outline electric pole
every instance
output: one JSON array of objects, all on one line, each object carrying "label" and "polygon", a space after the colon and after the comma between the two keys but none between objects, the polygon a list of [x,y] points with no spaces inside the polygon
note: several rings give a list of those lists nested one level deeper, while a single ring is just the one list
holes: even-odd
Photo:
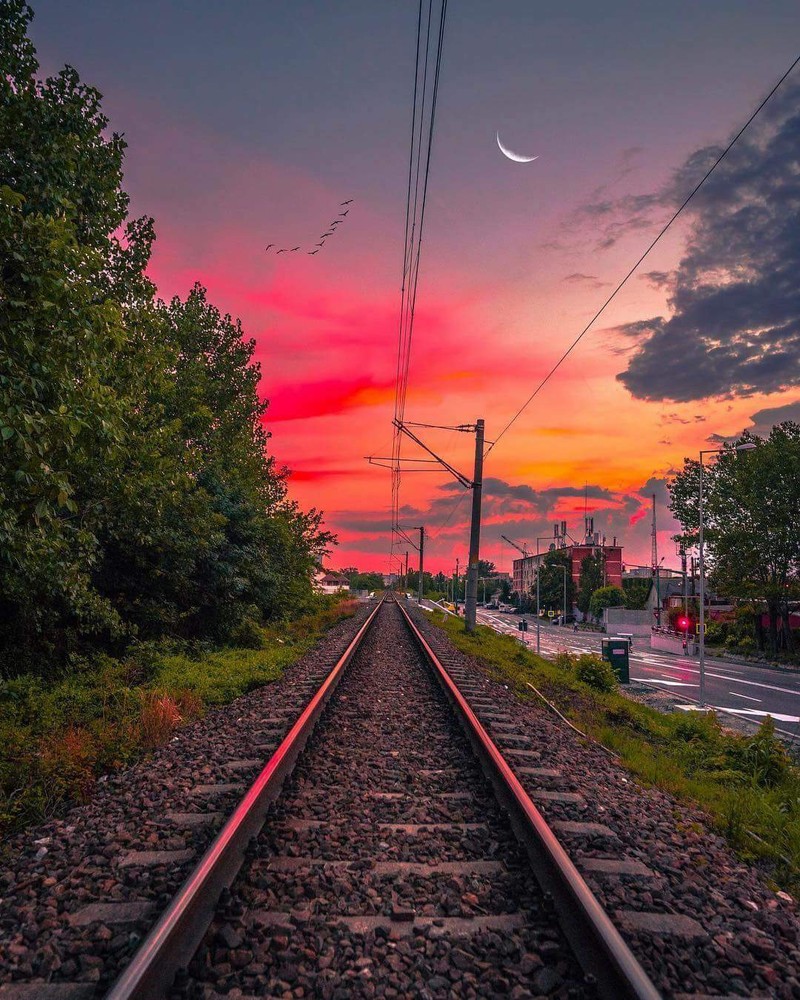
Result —
[{"label": "electric pole", "polygon": [[465,602],[465,625],[468,632],[473,632],[476,624],[476,611],[479,569],[479,552],[481,517],[483,460],[484,452],[484,420],[481,418],[476,421],[476,439],[474,475],[472,485],[472,505],[469,554]]},{"label": "electric pole", "polygon": [[421,605],[423,597],[423,565],[424,543],[425,530],[423,525],[418,528],[420,533],[419,540],[419,568],[418,591],[418,604]]},{"label": "electric pole", "polygon": [[656,495],[652,493],[652,516],[651,539],[651,556],[654,585],[656,589],[656,610],[657,626],[661,627],[661,605],[659,575],[659,568],[657,542],[656,499]]}]

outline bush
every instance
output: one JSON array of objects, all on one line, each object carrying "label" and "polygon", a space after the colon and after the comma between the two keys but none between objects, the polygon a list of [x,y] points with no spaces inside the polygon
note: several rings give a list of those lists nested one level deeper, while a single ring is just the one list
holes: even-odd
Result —
[{"label": "bush", "polygon": [[254,617],[248,617],[243,618],[231,631],[231,644],[236,647],[259,650],[264,647],[264,636],[262,627]]},{"label": "bush", "polygon": [[575,666],[575,657],[565,650],[559,650],[552,659],[552,664],[559,669],[568,672],[572,671]]},{"label": "bush", "polygon": [[709,621],[706,625],[705,641],[707,645],[721,645],[726,643],[729,632],[729,627],[727,622],[723,621]]},{"label": "bush", "polygon": [[611,666],[608,662],[593,654],[583,654],[578,657],[575,667],[575,675],[577,679],[596,690],[607,692],[614,690],[617,685],[617,678]]}]

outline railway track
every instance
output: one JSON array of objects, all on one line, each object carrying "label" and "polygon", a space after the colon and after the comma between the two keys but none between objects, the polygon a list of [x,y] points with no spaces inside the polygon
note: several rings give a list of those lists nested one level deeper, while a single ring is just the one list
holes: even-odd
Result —
[{"label": "railway track", "polygon": [[379,605],[317,691],[108,996],[108,1000],[154,1000],[158,997],[279,997],[466,996],[654,998],[660,996],[607,917],[488,733],[513,730],[512,720],[484,696],[480,683],[452,667],[447,671],[399,604],[388,600]]}]

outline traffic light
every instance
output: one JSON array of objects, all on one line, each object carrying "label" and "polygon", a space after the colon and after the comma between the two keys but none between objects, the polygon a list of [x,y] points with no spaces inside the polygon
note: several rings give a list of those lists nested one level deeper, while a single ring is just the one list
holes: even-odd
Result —
[{"label": "traffic light", "polygon": [[683,616],[678,619],[677,624],[681,630],[688,631],[689,626],[690,622],[688,618]]}]

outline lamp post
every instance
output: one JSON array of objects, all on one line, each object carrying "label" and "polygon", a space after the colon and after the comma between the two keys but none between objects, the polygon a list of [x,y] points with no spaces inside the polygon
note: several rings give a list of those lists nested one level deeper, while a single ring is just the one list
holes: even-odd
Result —
[{"label": "lamp post", "polygon": [[539,546],[540,540],[551,541],[551,536],[540,536],[536,538],[536,553],[537,557],[536,572],[536,650],[538,655],[540,652],[540,573],[541,566],[539,556],[540,555]]},{"label": "lamp post", "polygon": [[[707,454],[722,454],[727,449],[708,449],[700,451],[699,458],[699,603],[699,706],[703,708],[705,701],[705,572],[704,563],[703,482],[703,475],[704,469],[703,456]],[[752,442],[745,442],[736,446],[733,451],[737,453],[754,450],[757,446]]]}]

